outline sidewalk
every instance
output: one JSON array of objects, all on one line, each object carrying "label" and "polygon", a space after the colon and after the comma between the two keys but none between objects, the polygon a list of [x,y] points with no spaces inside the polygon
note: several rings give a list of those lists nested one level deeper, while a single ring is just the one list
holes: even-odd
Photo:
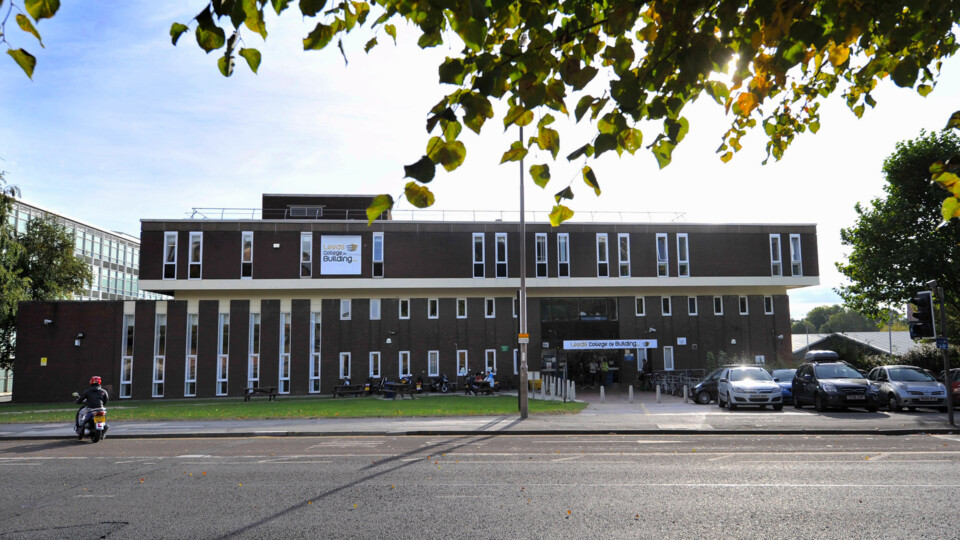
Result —
[{"label": "sidewalk", "polygon": [[[243,421],[141,422],[119,422],[110,424],[109,438],[214,437],[368,435],[419,435],[423,436],[462,435],[635,434],[863,434],[892,435],[926,433],[960,433],[960,429],[947,423],[947,414],[930,411],[890,413],[885,411],[870,413],[861,410],[835,411],[820,414],[807,407],[799,411],[788,405],[782,411],[743,409],[734,412],[711,405],[684,403],[682,398],[663,395],[659,404],[651,392],[638,393],[632,404],[626,394],[613,392],[601,404],[598,392],[579,392],[577,398],[590,404],[577,415],[533,415],[521,420],[518,414],[499,416],[410,418],[339,418]],[[74,436],[70,417],[62,423],[42,424],[0,424],[0,439],[54,439]]]}]

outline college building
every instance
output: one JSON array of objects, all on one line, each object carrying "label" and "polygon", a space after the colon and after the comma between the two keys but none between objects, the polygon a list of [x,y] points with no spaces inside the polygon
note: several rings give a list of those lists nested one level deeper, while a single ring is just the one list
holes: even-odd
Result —
[{"label": "college building", "polygon": [[525,242],[529,369],[582,372],[590,361],[607,360],[616,384],[633,384],[641,372],[699,369],[719,356],[761,362],[792,358],[788,289],[819,284],[816,227],[812,224],[591,223],[527,223],[522,240],[517,221],[394,219],[390,212],[368,225],[365,210],[372,196],[263,195],[262,210],[239,219],[206,213],[180,220],[141,220],[139,288],[171,299],[88,302],[24,302],[19,307],[15,402],[60,401],[96,373],[115,399],[136,399],[241,396],[248,387],[274,387],[283,395],[329,394],[345,377],[359,383],[369,378],[460,376],[491,369],[507,388],[518,381],[518,300],[521,241]]}]

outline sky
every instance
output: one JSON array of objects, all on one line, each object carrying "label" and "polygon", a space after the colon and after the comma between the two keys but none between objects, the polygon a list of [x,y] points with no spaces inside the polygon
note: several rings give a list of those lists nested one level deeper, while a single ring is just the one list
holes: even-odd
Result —
[{"label": "sky", "polygon": [[[302,40],[316,21],[302,20],[295,6],[279,17],[268,13],[268,40],[245,31],[243,46],[260,49],[264,58],[256,75],[239,59],[233,76],[225,79],[216,67],[217,53],[206,54],[197,46],[191,28],[174,48],[168,35],[172,22],[188,23],[205,4],[200,0],[141,2],[106,1],[64,2],[56,16],[37,24],[45,48],[8,21],[8,41],[33,53],[39,61],[31,81],[7,55],[0,57],[0,168],[29,202],[108,229],[139,236],[140,219],[187,219],[195,208],[259,209],[262,193],[392,194],[400,211],[413,209],[403,198],[403,167],[426,153],[426,112],[452,88],[438,83],[437,65],[460,49],[455,40],[427,51],[415,47],[416,33],[398,21],[398,45],[381,31],[377,48],[362,52],[370,31],[344,40],[347,64],[334,46],[324,51],[302,51]],[[610,212],[643,213],[642,220],[669,221],[679,212],[687,223],[817,223],[820,285],[790,291],[792,318],[802,318],[812,307],[843,303],[834,290],[845,282],[834,262],[846,260],[839,229],[855,225],[855,205],[883,195],[882,164],[900,142],[942,128],[959,103],[960,59],[949,59],[936,89],[925,98],[887,82],[875,91],[876,107],[857,120],[837,94],[821,106],[821,131],[799,135],[781,161],[763,165],[765,139],[760,131],[743,137],[744,149],[725,165],[715,152],[731,119],[707,96],[684,109],[691,131],[674,152],[672,164],[661,170],[649,150],[617,158],[613,151],[588,164],[596,171],[603,193],[597,198],[578,176],[583,162],[551,161],[552,180],[544,190],[527,181],[524,206],[545,222],[555,193],[572,184],[576,197],[567,204],[582,218],[595,211],[598,222],[611,220]],[[468,158],[453,174],[440,171],[431,186],[438,210],[519,210],[519,164],[499,164],[501,154],[518,135],[515,127],[504,133],[500,117],[490,120],[480,136],[463,129]],[[561,139],[561,157],[586,142],[590,128],[553,112]],[[549,154],[531,151],[525,166],[548,161]],[[647,145],[658,131],[643,126]]]}]

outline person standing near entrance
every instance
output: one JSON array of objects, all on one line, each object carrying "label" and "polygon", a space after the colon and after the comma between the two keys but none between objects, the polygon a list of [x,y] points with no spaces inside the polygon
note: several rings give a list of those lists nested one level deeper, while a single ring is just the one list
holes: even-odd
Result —
[{"label": "person standing near entrance", "polygon": [[607,359],[604,357],[601,361],[600,366],[601,383],[605,388],[609,382],[608,380],[609,366]]},{"label": "person standing near entrance", "polygon": [[589,370],[591,382],[591,386],[598,386],[598,379],[597,381],[598,374],[598,365],[595,359],[591,358],[589,365]]}]

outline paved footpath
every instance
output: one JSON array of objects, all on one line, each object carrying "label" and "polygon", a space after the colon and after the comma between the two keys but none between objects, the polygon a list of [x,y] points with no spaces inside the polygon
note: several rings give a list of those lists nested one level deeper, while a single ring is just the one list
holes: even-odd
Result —
[{"label": "paved footpath", "polygon": [[[682,398],[664,395],[658,403],[652,393],[638,393],[633,402],[624,394],[607,395],[602,404],[598,394],[580,393],[578,398],[589,403],[586,409],[575,415],[533,414],[522,420],[518,414],[499,416],[409,418],[337,418],[281,420],[241,420],[170,422],[164,421],[111,423],[109,437],[143,438],[158,437],[212,437],[362,435],[611,434],[713,433],[718,434],[873,434],[960,433],[960,429],[947,423],[947,414],[930,411],[890,413],[886,411],[871,413],[860,410],[836,411],[818,413],[807,407],[801,410],[788,406],[781,411],[745,409],[732,412],[715,406],[684,403]],[[64,413],[69,418],[63,423],[37,424],[0,424],[0,439],[40,439],[69,437],[73,435],[70,413]]]}]

